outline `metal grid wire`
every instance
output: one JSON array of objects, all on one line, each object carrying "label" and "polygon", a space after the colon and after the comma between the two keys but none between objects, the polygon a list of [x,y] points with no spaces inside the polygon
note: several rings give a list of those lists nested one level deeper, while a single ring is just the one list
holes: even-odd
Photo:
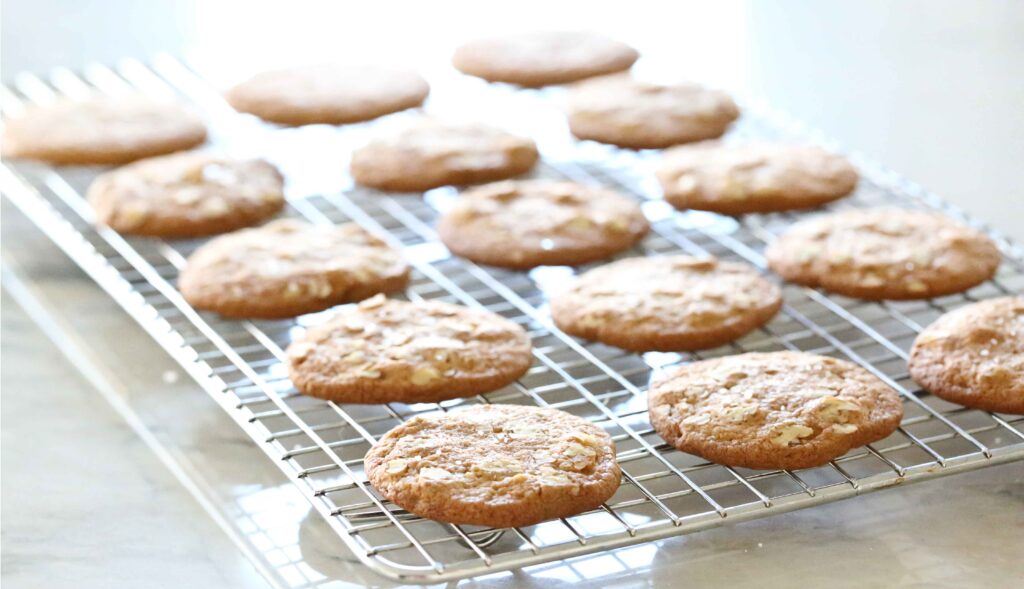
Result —
[{"label": "metal grid wire", "polygon": [[[0,168],[0,189],[132,315],[204,387],[298,487],[363,562],[387,577],[425,583],[468,577],[651,540],[814,505],[897,484],[1024,458],[1024,418],[957,407],[916,389],[906,370],[907,351],[916,333],[944,312],[967,302],[1023,290],[1024,256],[1016,245],[996,236],[1006,258],[996,279],[963,294],[912,302],[865,302],[783,284],[785,305],[771,324],[731,344],[695,354],[635,354],[566,336],[553,326],[546,308],[547,292],[574,273],[567,268],[544,268],[525,273],[493,269],[449,256],[434,234],[434,220],[455,194],[450,188],[433,191],[424,197],[382,194],[351,187],[326,193],[289,194],[288,214],[319,223],[358,222],[401,248],[415,270],[405,296],[410,300],[444,300],[484,308],[516,321],[529,331],[534,347],[534,366],[517,383],[493,393],[435,404],[341,405],[299,395],[286,378],[283,349],[305,326],[323,320],[322,313],[284,321],[232,321],[192,310],[173,286],[184,260],[201,242],[128,238],[93,224],[93,213],[81,196],[98,170],[9,163]],[[518,403],[555,407],[593,421],[614,436],[623,473],[621,489],[598,510],[521,529],[497,530],[444,524],[413,516],[382,499],[366,481],[361,459],[377,437],[409,417],[475,403]],[[795,471],[758,471],[716,465],[669,447],[653,432],[646,415],[645,388],[654,375],[681,362],[743,352],[787,349],[845,357],[867,368],[903,394],[906,415],[898,431],[885,440],[854,451],[822,467]],[[700,212],[678,213],[656,198],[647,173],[652,155],[581,142],[571,153],[547,154],[538,175],[611,186],[642,199],[654,231],[630,255],[674,253],[710,254],[763,267],[762,247],[800,214],[751,215],[738,220]],[[147,63],[126,59],[116,67],[90,66],[77,73],[61,69],[44,78],[23,74],[2,90],[3,115],[15,115],[28,103],[46,102],[57,96],[136,91],[188,99],[204,111],[217,137],[258,123],[230,111],[210,84],[183,62],[164,54]],[[881,205],[940,208],[963,219],[963,214],[896,176],[856,157],[864,178],[854,196],[826,208]],[[732,136],[784,139],[809,136],[780,117],[749,108]],[[549,92],[486,86],[486,93],[528,101],[549,101]]]}]

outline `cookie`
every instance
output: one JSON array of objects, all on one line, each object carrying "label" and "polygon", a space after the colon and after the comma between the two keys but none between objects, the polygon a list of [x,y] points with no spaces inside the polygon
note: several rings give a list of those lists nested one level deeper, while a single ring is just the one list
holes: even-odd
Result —
[{"label": "cookie", "polygon": [[22,115],[7,121],[3,139],[3,154],[5,158],[41,160],[60,165],[113,165],[187,149],[202,143],[206,140],[206,127],[198,115],[176,103],[155,101],[140,97],[120,98],[95,97],[76,101],[66,100],[29,109]]},{"label": "cookie", "polygon": [[313,225],[293,219],[281,219],[257,228],[245,229],[218,237],[200,247],[189,257],[178,281],[180,292],[193,307],[236,318],[285,318],[326,309],[339,304],[359,301],[377,294],[403,290],[409,279],[409,268],[399,253],[355,223],[347,223],[334,226]]},{"label": "cookie", "polygon": [[652,426],[665,441],[676,448],[719,464],[757,469],[799,469],[823,465],[853,449],[886,438],[899,426],[904,411],[898,393],[868,371],[850,362],[807,353],[787,351],[736,355],[697,362],[684,366],[650,388],[648,395],[649,414]]},{"label": "cookie", "polygon": [[678,147],[666,153],[657,171],[657,177],[663,189],[665,200],[678,209],[697,209],[733,215],[779,211],[816,207],[848,195],[856,188],[859,173],[845,158],[815,146],[765,143],[725,144],[717,142],[705,142],[693,145]]},{"label": "cookie", "polygon": [[780,309],[782,301],[779,289],[746,264],[680,255],[623,259],[583,273],[564,291],[553,296],[550,303],[552,319],[565,333],[634,351],[690,351],[715,347],[732,341],[767,323]]},{"label": "cookie", "polygon": [[411,70],[372,66],[322,64],[259,73],[227,91],[225,96],[230,105],[240,112],[253,114],[267,121],[286,125],[343,124],[365,121],[421,105],[429,94],[429,86],[423,78]]},{"label": "cookie", "polygon": [[888,208],[848,210],[816,217],[795,224],[768,246],[766,256],[769,267],[788,281],[853,297],[874,300],[922,299],[964,291],[992,277],[1001,261],[1000,253],[994,242],[984,234],[939,213]]},{"label": "cookie", "polygon": [[388,500],[416,515],[444,522],[500,528],[521,527],[597,509],[617,491],[621,476],[611,437],[598,426],[561,410],[515,405],[481,405],[445,413],[417,416],[386,433],[366,454],[364,465],[369,482]]},{"label": "cookie", "polygon": [[1024,296],[1011,296],[977,302],[946,313],[920,333],[913,344],[909,361],[909,368],[912,378],[927,391],[946,400],[969,407],[1002,413],[1024,414]]},{"label": "cookie", "polygon": [[446,185],[464,185],[505,179],[525,173],[535,165],[539,156],[533,141],[490,126],[467,123],[446,123],[424,117],[372,140],[352,154],[351,175],[358,184],[382,190],[402,192],[420,192]]},{"label": "cookie", "polygon": [[623,75],[599,78],[578,83],[569,94],[567,112],[570,130],[578,139],[586,139],[633,149],[657,149],[690,142],[720,137],[740,114],[738,108],[728,94],[690,83],[663,85],[637,80]]},{"label": "cookie", "polygon": [[103,174],[96,178],[88,190],[88,199],[100,222],[123,234],[165,237],[196,237],[226,232],[263,222],[278,213],[284,207],[283,178],[273,165],[259,159],[241,160],[201,153],[189,152],[145,159]]},{"label": "cookie", "polygon": [[459,47],[453,55],[452,64],[461,72],[493,82],[504,82],[527,87],[536,87],[571,82],[595,76],[628,70],[639,57],[638,52],[630,46],[594,32],[576,31],[572,32],[528,32],[474,40]]},{"label": "cookie", "polygon": [[526,372],[532,363],[531,344],[526,332],[517,324],[491,312],[440,302],[414,303],[387,299],[378,295],[341,312],[325,323],[311,328],[287,349],[290,378],[298,390],[305,394],[343,403],[432,402],[490,392],[512,383]]},{"label": "cookie", "polygon": [[441,217],[438,223],[438,235],[452,253],[479,263],[515,269],[527,269],[543,265],[575,265],[602,259],[632,247],[649,231],[649,225],[638,203],[614,191],[584,186],[569,182],[546,180],[530,180],[495,183],[472,189],[463,193],[453,207]]}]

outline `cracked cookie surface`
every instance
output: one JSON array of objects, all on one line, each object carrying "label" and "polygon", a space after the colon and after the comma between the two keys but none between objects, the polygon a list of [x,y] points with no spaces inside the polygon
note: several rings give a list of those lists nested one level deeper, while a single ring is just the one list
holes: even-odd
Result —
[{"label": "cracked cookie surface", "polygon": [[675,148],[666,152],[657,173],[666,201],[678,209],[698,209],[732,215],[778,211],[815,207],[846,196],[854,190],[858,181],[858,172],[845,158],[811,145],[756,143],[727,144],[713,141]]},{"label": "cracked cookie surface", "polygon": [[238,111],[255,115],[267,121],[288,125],[331,124],[344,124],[364,121],[421,105],[429,94],[429,87],[426,81],[414,71],[383,66],[328,64],[318,64],[258,73],[227,91],[225,97],[231,106]]},{"label": "cracked cookie surface", "polygon": [[672,446],[720,464],[758,469],[786,469],[807,468],[824,464],[854,448],[885,438],[898,427],[904,410],[897,392],[866,370],[850,362],[807,353],[787,352],[751,353],[705,360],[683,366],[652,386],[648,394],[649,415],[653,428]]},{"label": "cracked cookie surface", "polygon": [[621,194],[607,189],[587,187],[570,182],[546,180],[527,180],[494,183],[465,191],[450,210],[439,219],[438,233],[445,245],[455,254],[480,263],[515,269],[527,269],[542,265],[575,265],[602,259],[632,247],[649,231],[649,225],[638,203]]},{"label": "cracked cookie surface", "polygon": [[964,291],[992,277],[1000,264],[1001,255],[993,240],[983,233],[939,213],[890,208],[875,209],[854,209],[813,217],[793,225],[768,246],[765,254],[769,267],[788,281],[863,299],[922,299]]},{"label": "cracked cookie surface", "polygon": [[178,281],[180,291],[189,303],[198,308],[237,318],[285,318],[326,309],[339,304],[359,301],[377,294],[402,290],[409,280],[409,267],[399,253],[355,223],[335,225],[314,225],[293,219],[281,219],[256,228],[241,230],[215,238],[197,249],[188,259]]},{"label": "cracked cookie surface", "polygon": [[690,142],[720,137],[739,115],[738,107],[726,93],[690,83],[663,85],[638,80],[622,75],[589,80],[575,85],[568,98],[567,113],[570,130],[577,137],[634,149],[657,149]]},{"label": "cracked cookie surface", "polygon": [[584,419],[559,410],[520,405],[479,405],[446,413],[417,416],[387,432],[365,456],[366,473],[372,485],[387,499],[416,515],[445,522],[496,527],[520,527],[596,509],[616,492],[621,476],[612,439],[604,430]]},{"label": "cracked cookie surface", "polygon": [[264,160],[241,160],[201,153],[181,153],[142,160],[100,175],[89,188],[88,199],[100,222],[124,234],[170,237],[197,237],[230,231],[262,222],[277,214],[284,207],[283,178],[276,168]]},{"label": "cracked cookie surface", "polygon": [[1024,414],[1024,297],[1016,296],[986,300],[964,306],[943,315],[919,334],[911,350],[909,366],[911,377],[927,391],[946,400],[966,406],[1002,413]]},{"label": "cracked cookie surface", "polygon": [[420,192],[446,185],[463,185],[500,180],[522,174],[530,170],[538,160],[539,154],[533,141],[490,126],[473,123],[448,123],[424,117],[396,128],[374,139],[353,153],[351,163],[351,173],[356,183],[381,190],[405,192]]},{"label": "cracked cookie surface", "polygon": [[587,31],[541,31],[512,34],[473,40],[457,48],[452,59],[454,67],[464,73],[493,82],[504,82],[529,87],[537,87],[570,82],[629,69],[638,58],[640,54],[630,46],[600,34]]},{"label": "cracked cookie surface", "polygon": [[416,303],[385,299],[383,295],[377,295],[339,313],[323,324],[311,328],[287,348],[290,378],[302,393],[344,403],[431,402],[489,392],[506,386],[524,374],[532,363],[531,344],[525,331],[515,323],[488,311],[440,302]]},{"label": "cracked cookie surface", "polygon": [[31,108],[21,115],[7,120],[3,136],[3,154],[5,158],[21,158],[41,160],[60,165],[114,165],[191,148],[204,142],[207,134],[205,125],[198,115],[178,103],[157,101],[141,97],[93,97],[80,100],[62,100],[47,105]]},{"label": "cracked cookie surface", "polygon": [[681,255],[621,259],[585,272],[564,291],[551,298],[551,315],[558,327],[570,334],[635,351],[687,351],[715,347],[736,339],[768,322],[782,306],[780,290],[751,267],[744,264]]}]

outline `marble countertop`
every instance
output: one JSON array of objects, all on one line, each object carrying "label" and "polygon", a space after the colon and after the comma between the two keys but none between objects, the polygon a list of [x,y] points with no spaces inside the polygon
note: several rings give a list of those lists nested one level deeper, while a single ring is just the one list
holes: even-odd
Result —
[{"label": "marble countertop", "polygon": [[[237,426],[101,291],[5,200],[2,211],[3,282],[2,351],[2,582],[9,587],[320,587],[393,586],[366,570]],[[731,3],[702,12],[686,6],[684,15],[710,24],[682,42],[681,59],[697,71],[701,65],[683,53],[717,35],[737,35],[736,55],[724,52],[717,63],[745,64],[748,74],[736,84],[763,93],[773,103],[807,118],[850,147],[858,147],[1020,239],[1024,237],[1024,193],[1015,173],[1022,156],[1024,81],[1016,73],[1024,62],[1024,5],[996,1],[972,3],[900,3],[864,2],[853,12],[836,2],[796,11],[794,3]],[[1005,586],[1024,583],[1024,464],[1015,463],[888,490],[840,502],[704,532],[461,583],[468,587],[633,586],[832,587]],[[43,46],[26,40],[44,26],[40,14],[73,10],[80,27],[101,18],[95,4],[42,0],[33,4],[4,2],[3,61],[6,76],[13,69],[50,67],[53,59],[84,55],[91,59],[173,48],[160,13],[172,10],[170,2],[154,2],[131,36],[110,29],[106,46],[72,36]],[[215,31],[188,31],[197,44],[213,44]],[[267,26],[254,15],[248,36],[259,37]],[[623,25],[623,37],[643,38],[643,30]],[[831,74],[822,64],[845,63],[844,75]],[[842,23],[839,33],[815,23]],[[589,25],[608,29],[613,16]],[[252,8],[266,20],[269,7]],[[139,34],[147,25],[163,34]]]}]

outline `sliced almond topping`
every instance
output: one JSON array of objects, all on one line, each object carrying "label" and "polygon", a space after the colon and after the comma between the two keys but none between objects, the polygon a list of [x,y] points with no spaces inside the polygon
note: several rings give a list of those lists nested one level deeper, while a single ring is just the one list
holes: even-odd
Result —
[{"label": "sliced almond topping", "polygon": [[297,342],[288,347],[287,354],[291,360],[297,362],[304,360],[316,347],[314,344],[307,342]]},{"label": "sliced almond topping", "polygon": [[735,423],[741,423],[751,416],[755,415],[758,411],[758,406],[753,404],[747,404],[729,408],[725,413],[726,417],[731,421]]},{"label": "sliced almond topping", "polygon": [[813,434],[813,430],[809,427],[799,424],[789,424],[778,429],[774,437],[771,438],[772,443],[785,447],[791,445],[791,443],[798,441]]},{"label": "sliced almond topping", "polygon": [[853,401],[838,398],[834,396],[825,396],[820,399],[817,412],[819,417],[825,421],[845,423],[848,419],[847,412],[856,412],[860,410],[860,405]]},{"label": "sliced almond topping", "polygon": [[343,362],[348,363],[355,364],[365,362],[366,356],[364,352],[359,350],[356,350],[346,355],[342,358]]},{"label": "sliced almond topping", "polygon": [[474,466],[474,470],[483,475],[494,477],[498,476],[503,477],[517,474],[523,471],[523,467],[518,461],[505,458],[497,458],[497,459],[486,461]]},{"label": "sliced almond topping", "polygon": [[419,476],[425,479],[433,481],[440,481],[448,479],[452,476],[451,473],[444,469],[433,467],[427,467],[420,469]]},{"label": "sliced almond topping", "polygon": [[437,370],[429,366],[420,366],[415,369],[412,374],[410,380],[412,384],[419,386],[425,385],[430,383],[437,379],[440,376]]},{"label": "sliced almond topping", "polygon": [[576,443],[572,443],[566,448],[565,453],[568,457],[584,456],[591,457],[596,455],[596,451],[592,448]]},{"label": "sliced almond topping", "polygon": [[858,430],[858,426],[854,424],[836,424],[832,426],[832,430],[837,433],[842,434],[849,434],[853,433]]},{"label": "sliced almond topping", "polygon": [[928,292],[928,286],[923,282],[919,280],[914,280],[907,283],[907,290],[911,292],[918,293]]},{"label": "sliced almond topping", "polygon": [[396,459],[388,462],[386,470],[387,473],[392,475],[399,474],[405,471],[408,465],[407,460]]},{"label": "sliced almond topping", "polygon": [[699,413],[688,416],[681,421],[683,424],[692,425],[701,425],[709,423],[711,421],[711,417],[706,413]]},{"label": "sliced almond topping", "polygon": [[374,368],[370,364],[357,370],[355,374],[360,377],[364,378],[375,379],[380,379],[383,375],[381,371]]},{"label": "sliced almond topping", "polygon": [[385,303],[387,299],[384,294],[378,294],[359,303],[359,307],[363,309],[370,309],[379,307]]},{"label": "sliced almond topping", "polygon": [[567,474],[551,469],[546,469],[539,478],[541,484],[549,486],[558,486],[571,485],[572,481]]}]

